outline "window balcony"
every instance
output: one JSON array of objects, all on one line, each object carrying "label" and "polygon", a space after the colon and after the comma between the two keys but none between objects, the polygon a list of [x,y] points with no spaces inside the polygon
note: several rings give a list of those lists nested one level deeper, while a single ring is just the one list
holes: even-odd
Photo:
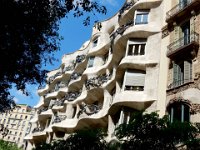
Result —
[{"label": "window balcony", "polygon": [[168,90],[174,89],[180,87],[180,86],[184,86],[185,85],[193,82],[193,79],[191,78],[187,78],[189,79],[186,79],[174,81],[170,84],[168,86]]},{"label": "window balcony", "polygon": [[167,57],[172,58],[176,55],[181,53],[185,53],[184,52],[189,50],[193,50],[199,47],[199,34],[197,33],[194,33],[190,34],[181,38],[176,41],[172,43],[168,46],[167,55]]},{"label": "window balcony", "polygon": [[186,0],[188,1],[184,1],[180,3],[174,7],[169,11],[166,14],[166,21],[167,23],[171,23],[175,21],[181,21],[182,19],[183,18],[188,17],[186,16],[191,15],[191,11],[193,10],[197,10],[200,8],[198,8],[200,5],[200,1],[198,0]]}]

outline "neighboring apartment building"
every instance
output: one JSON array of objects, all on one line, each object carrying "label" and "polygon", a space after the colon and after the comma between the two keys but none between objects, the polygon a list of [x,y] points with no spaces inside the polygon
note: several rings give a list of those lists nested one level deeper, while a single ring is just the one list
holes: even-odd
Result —
[{"label": "neighboring apartment building", "polygon": [[31,133],[24,138],[29,141],[28,150],[42,142],[51,142],[53,139],[66,138],[68,134],[85,127],[95,128],[102,127],[108,130],[108,142],[114,138],[114,130],[118,125],[129,121],[130,114],[143,109],[147,112],[158,111],[160,117],[169,113],[171,121],[178,119],[182,121],[191,121],[198,122],[198,116],[200,100],[199,84],[200,60],[198,51],[199,47],[199,41],[198,37],[199,29],[199,10],[200,4],[198,0],[190,0],[185,3],[172,0],[126,0],[125,4],[117,14],[108,20],[101,22],[101,26],[100,30],[94,27],[91,39],[83,44],[81,48],[73,53],[64,55],[62,59],[62,63],[59,68],[48,73],[47,84],[39,89],[40,101],[35,107],[37,112],[31,121],[33,126]]},{"label": "neighboring apartment building", "polygon": [[167,47],[167,51],[166,55],[169,59],[168,72],[168,83],[167,92],[166,111],[169,116],[172,123],[175,119],[181,121],[188,121],[200,123],[200,87],[200,54],[199,50],[200,16],[200,0],[171,0],[170,2],[166,2],[166,5],[171,6],[171,8],[166,14],[166,23],[165,29],[166,35],[169,40],[169,44]]},{"label": "neighboring apartment building", "polygon": [[24,137],[29,133],[31,128],[31,124],[29,123],[33,116],[34,112],[32,112],[32,108],[31,107],[24,104],[18,104],[15,108],[11,110],[4,113],[0,114],[0,123],[3,128],[7,130],[7,134],[0,135],[0,139],[14,143],[15,143],[20,147],[24,148],[26,144],[24,140]]}]

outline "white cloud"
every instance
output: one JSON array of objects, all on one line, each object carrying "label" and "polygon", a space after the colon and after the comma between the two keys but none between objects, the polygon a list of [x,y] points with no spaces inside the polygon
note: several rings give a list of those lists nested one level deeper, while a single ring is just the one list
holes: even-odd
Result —
[{"label": "white cloud", "polygon": [[15,97],[12,99],[16,102],[14,103],[18,103],[19,101],[19,99]]}]

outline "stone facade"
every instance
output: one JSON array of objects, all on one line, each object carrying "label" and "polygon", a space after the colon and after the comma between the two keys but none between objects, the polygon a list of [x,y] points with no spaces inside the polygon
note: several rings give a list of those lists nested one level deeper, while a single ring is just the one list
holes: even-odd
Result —
[{"label": "stone facade", "polygon": [[[171,105],[171,109],[165,112],[170,115],[171,119],[178,114],[178,110],[172,105],[176,105],[177,108],[179,104],[182,105],[180,109],[181,109],[179,119],[184,122],[184,116],[189,115],[189,120],[192,122],[200,122],[197,118],[200,116],[199,112],[200,102],[199,98],[200,90],[199,69],[200,65],[199,44],[200,41],[199,36],[200,30],[199,26],[200,14],[199,10],[200,2],[197,0],[185,0],[181,1],[171,1],[171,7],[169,4],[168,7],[170,8],[167,14],[173,14],[166,19],[167,24],[169,32],[170,42],[168,46],[168,51],[173,47],[173,51],[170,55],[169,52],[167,56],[169,59],[168,85],[167,94],[167,98],[166,105],[169,106]],[[188,105],[190,112],[185,112]]]},{"label": "stone facade", "polygon": [[91,38],[77,51],[63,56],[60,68],[50,71],[47,75],[47,85],[37,91],[40,96],[40,102],[35,106],[36,112],[32,121],[32,132],[24,138],[29,141],[28,150],[43,141],[50,142],[55,139],[64,139],[71,133],[84,127],[97,128],[101,127],[106,129],[108,133],[107,140],[110,141],[115,139],[114,133],[115,129],[119,124],[128,122],[131,114],[137,111],[144,110],[147,112],[158,111],[160,116],[169,115],[172,122],[176,119],[183,121],[199,122],[200,102],[199,80],[200,75],[199,66],[199,41],[198,37],[199,29],[199,12],[197,8],[200,6],[198,0],[184,1],[184,5],[180,2],[172,0],[127,0],[122,8],[116,15],[109,19],[97,24],[98,28],[94,26]]}]

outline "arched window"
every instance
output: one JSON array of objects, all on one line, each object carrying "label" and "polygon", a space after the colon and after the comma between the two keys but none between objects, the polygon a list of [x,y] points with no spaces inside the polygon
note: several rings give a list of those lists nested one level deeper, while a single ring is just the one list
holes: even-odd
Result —
[{"label": "arched window", "polygon": [[172,122],[177,121],[186,122],[184,121],[189,121],[190,119],[190,109],[189,105],[186,104],[181,102],[175,102],[168,107],[168,112],[170,116],[170,121]]}]

